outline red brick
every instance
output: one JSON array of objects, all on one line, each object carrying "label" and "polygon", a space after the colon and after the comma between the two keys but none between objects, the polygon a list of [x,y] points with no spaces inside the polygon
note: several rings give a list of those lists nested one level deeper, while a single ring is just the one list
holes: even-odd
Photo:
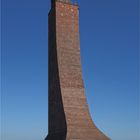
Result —
[{"label": "red brick", "polygon": [[80,58],[79,20],[79,9],[78,5],[75,5],[70,2],[70,0],[54,0],[52,3],[52,7],[49,14],[49,132],[48,136],[45,140],[109,140],[109,138],[102,133],[95,125],[91,118],[88,107],[84,89],[84,85],[82,75],[81,65]]}]

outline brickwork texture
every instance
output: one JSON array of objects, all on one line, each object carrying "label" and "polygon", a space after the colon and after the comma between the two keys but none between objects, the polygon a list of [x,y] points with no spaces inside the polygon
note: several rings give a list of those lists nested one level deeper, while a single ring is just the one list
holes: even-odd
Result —
[{"label": "brickwork texture", "polygon": [[84,89],[84,85],[82,77],[81,65],[80,58],[80,50],[79,27],[79,9],[78,5],[72,4],[70,0],[52,0],[52,5],[51,9],[49,13],[49,39],[48,37],[49,42],[48,46],[49,50],[49,74],[48,72],[49,78],[49,115],[49,133],[45,140],[109,140],[109,138],[102,133],[95,125],[91,118],[88,107]]}]

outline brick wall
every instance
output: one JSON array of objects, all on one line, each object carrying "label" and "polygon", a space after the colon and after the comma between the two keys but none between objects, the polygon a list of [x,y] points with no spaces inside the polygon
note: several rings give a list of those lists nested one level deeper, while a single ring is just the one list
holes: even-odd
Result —
[{"label": "brick wall", "polygon": [[79,7],[76,5],[70,3],[62,2],[60,0],[55,2],[49,14],[49,134],[46,140],[108,140],[108,138],[101,132],[97,129],[90,116],[87,103],[84,89],[84,85],[82,77],[81,65],[80,58],[79,21]]}]

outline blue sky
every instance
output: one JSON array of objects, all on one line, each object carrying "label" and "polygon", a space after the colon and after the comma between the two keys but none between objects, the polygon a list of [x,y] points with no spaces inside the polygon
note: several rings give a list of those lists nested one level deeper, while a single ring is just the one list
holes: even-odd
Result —
[{"label": "blue sky", "polygon": [[[92,117],[98,127],[113,140],[139,140],[138,133],[139,129],[139,109],[138,76],[138,57],[139,53],[138,48],[138,43],[139,39],[138,32],[138,0],[77,0],[80,7],[80,18],[81,56],[83,75],[88,103]],[[47,109],[48,105],[47,99],[48,89],[48,53],[47,49],[48,39],[48,14],[50,7],[50,0],[2,0],[2,54],[2,102],[2,140],[42,140],[47,135],[48,119]]]}]

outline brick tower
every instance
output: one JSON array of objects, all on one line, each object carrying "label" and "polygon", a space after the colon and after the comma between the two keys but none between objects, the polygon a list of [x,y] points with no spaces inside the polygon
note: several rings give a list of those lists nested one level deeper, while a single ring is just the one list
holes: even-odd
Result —
[{"label": "brick tower", "polygon": [[108,136],[107,138],[101,131],[100,132],[93,122],[90,116],[84,90],[84,86],[82,76],[80,59],[79,28],[79,11],[78,5],[72,4],[70,0],[51,0],[51,9],[49,13],[49,133],[45,140],[109,140]]}]

